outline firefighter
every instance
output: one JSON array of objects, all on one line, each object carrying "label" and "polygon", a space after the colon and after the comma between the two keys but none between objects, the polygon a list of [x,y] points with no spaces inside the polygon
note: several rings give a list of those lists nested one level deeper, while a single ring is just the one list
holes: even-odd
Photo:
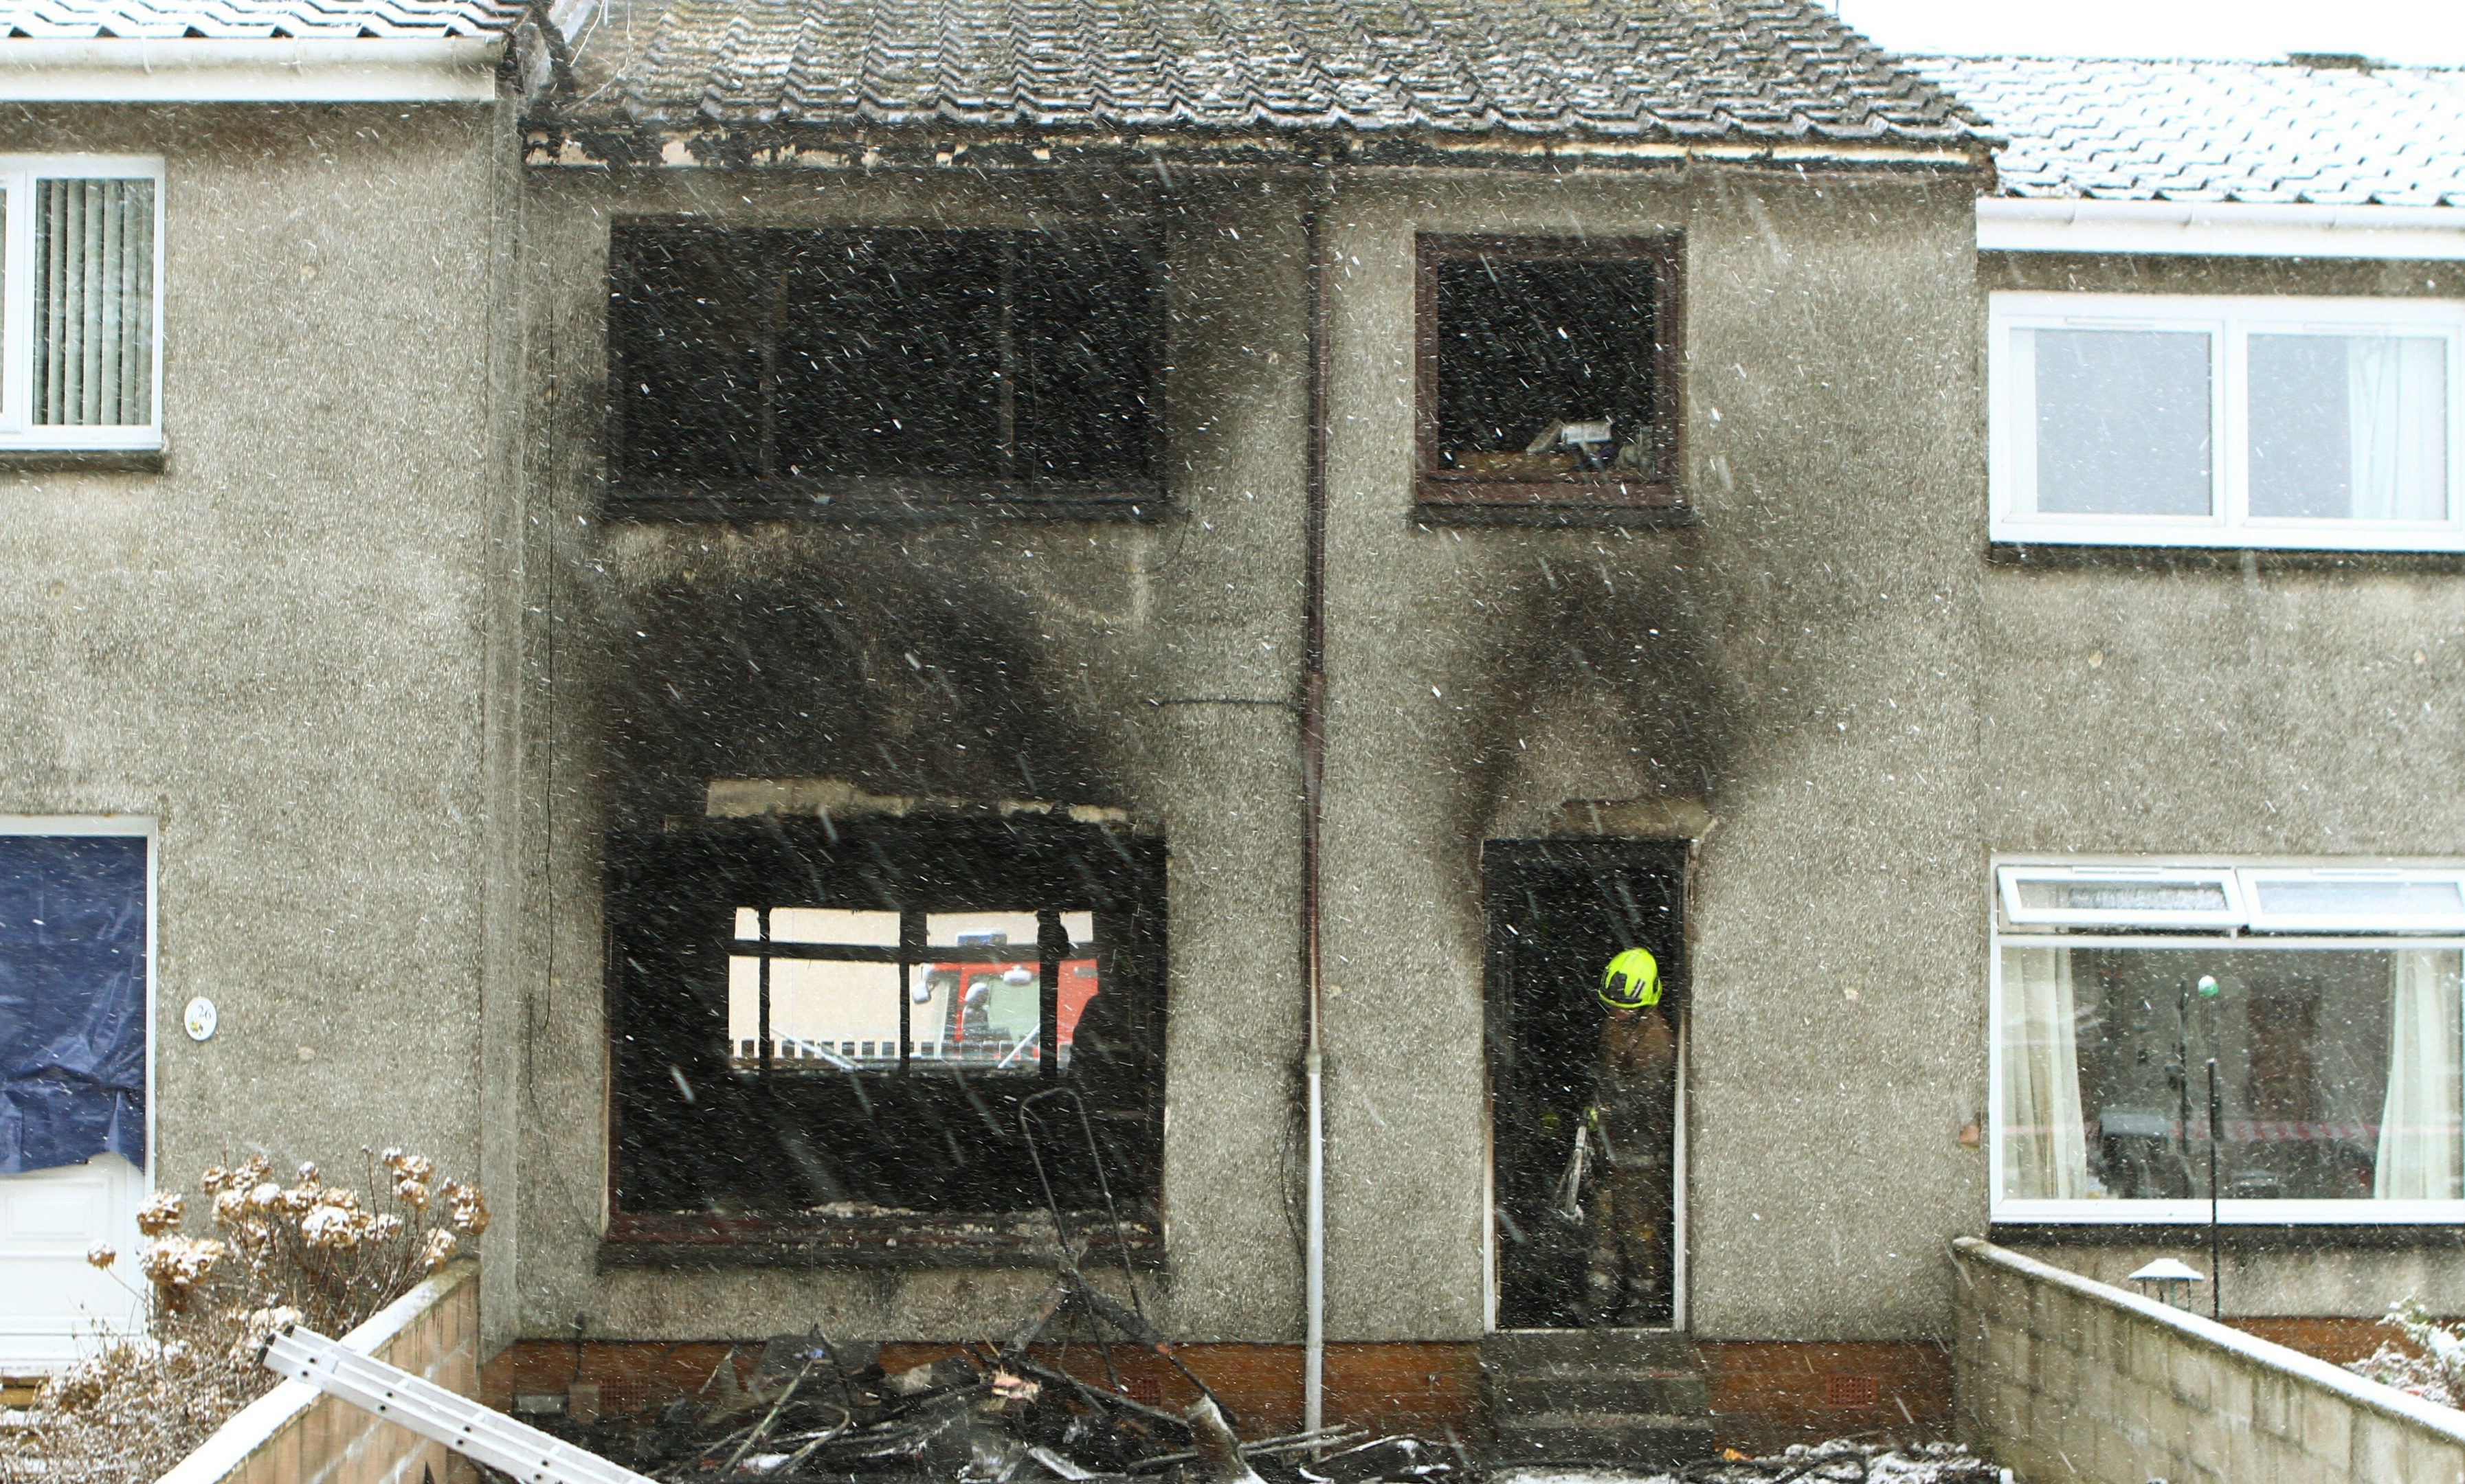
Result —
[{"label": "firefighter", "polygon": [[1665,1322],[1670,1280],[1667,1220],[1672,1209],[1677,1041],[1663,1000],[1658,963],[1647,949],[1632,946],[1613,957],[1604,970],[1597,996],[1606,1009],[1595,1065],[1594,1099],[1585,1116],[1604,1170],[1594,1185],[1589,1220],[1587,1291],[1593,1324],[1639,1326]]}]

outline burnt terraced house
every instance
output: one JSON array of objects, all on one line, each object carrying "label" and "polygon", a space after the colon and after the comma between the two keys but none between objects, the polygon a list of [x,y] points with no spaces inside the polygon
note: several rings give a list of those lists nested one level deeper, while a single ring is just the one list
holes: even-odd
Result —
[{"label": "burnt terraced house", "polygon": [[[83,1061],[9,1066],[0,1199],[31,1237],[0,1251],[0,1359],[21,1371],[59,1356],[84,1245],[227,1154],[342,1160],[362,1142],[418,1142],[496,1195],[482,1291],[495,1394],[538,1399],[587,1374],[617,1404],[744,1340],[808,1328],[915,1356],[1012,1328],[1048,1282],[1045,1184],[1101,1255],[1122,1247],[1185,1360],[1254,1420],[1345,1415],[1497,1428],[1543,1451],[1949,1423],[1953,1237],[1976,1232],[2108,1277],[2187,1243],[2210,1205],[2185,1069],[2220,1061],[2229,1300],[2244,1318],[2358,1327],[2404,1293],[2465,1309],[2458,1092],[2465,811],[2457,797],[2465,292],[2455,78],[2321,57],[2271,66],[1895,59],[1795,0],[1015,5],[978,0],[162,7],[13,6],[0,49],[5,598],[15,657],[0,679],[0,1006],[96,1027]],[[1598,1085],[1601,965],[1636,945],[1657,957],[1676,1047],[1638,1258],[1566,1224],[1564,1180]]]}]

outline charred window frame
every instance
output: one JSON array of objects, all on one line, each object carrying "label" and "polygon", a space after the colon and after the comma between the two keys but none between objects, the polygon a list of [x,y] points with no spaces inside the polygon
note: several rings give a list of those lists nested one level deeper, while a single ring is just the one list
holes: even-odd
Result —
[{"label": "charred window frame", "polygon": [[1680,514],[1681,326],[1680,244],[1677,238],[1561,238],[1423,234],[1417,240],[1416,323],[1417,378],[1416,499],[1424,513],[1580,509]]},{"label": "charred window frame", "polygon": [[1056,231],[735,229],[640,223],[614,230],[611,256],[609,478],[618,504],[640,509],[746,505],[757,511],[1006,507],[1077,513],[1145,514],[1163,495],[1166,324],[1161,243],[1147,226]]},{"label": "charred window frame", "polygon": [[[619,831],[610,839],[607,895],[614,1178],[608,1251],[612,1261],[669,1261],[685,1251],[733,1251],[743,1259],[926,1264],[1009,1259],[1051,1234],[1033,1160],[1019,1132],[1018,1104],[1033,1094],[1067,1086],[1084,1099],[1135,1248],[1156,1244],[1163,1098],[1164,854],[1161,840],[1118,829],[1048,820],[886,819],[703,821],[690,827]],[[877,973],[899,998],[877,1030],[828,1046],[790,1003],[797,974],[805,987]],[[1082,1219],[1101,1209],[1102,1192],[1073,1117],[1062,1117],[1042,1149],[1058,1199]],[[1034,939],[988,941],[981,926],[1002,918]],[[968,997],[970,977],[996,980],[984,1004]]]}]

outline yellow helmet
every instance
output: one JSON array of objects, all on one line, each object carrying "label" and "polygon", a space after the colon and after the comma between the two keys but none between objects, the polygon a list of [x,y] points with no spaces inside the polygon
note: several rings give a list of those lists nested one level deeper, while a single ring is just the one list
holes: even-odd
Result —
[{"label": "yellow helmet", "polygon": [[1633,1009],[1657,1005],[1661,996],[1661,979],[1656,960],[1648,950],[1638,947],[1624,950],[1610,960],[1604,971],[1599,996],[1603,1004],[1613,1009]]}]

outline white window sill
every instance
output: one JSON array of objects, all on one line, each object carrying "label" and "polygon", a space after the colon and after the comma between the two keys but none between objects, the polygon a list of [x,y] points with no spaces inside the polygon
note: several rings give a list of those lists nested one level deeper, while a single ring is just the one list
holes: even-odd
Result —
[{"label": "white window sill", "polygon": [[[2218,1203],[2216,1217],[2219,1226],[2387,1226],[2406,1225],[2453,1226],[2465,1222],[2465,1201],[2356,1200],[2226,1200]],[[2008,1200],[1992,1204],[1988,1218],[1995,1224],[2104,1226],[2204,1226],[2210,1221],[2210,1206],[2206,1200],[2122,1200],[2038,1201]]]},{"label": "white window sill", "polygon": [[2207,522],[2194,524],[2062,523],[2004,521],[1989,524],[1989,541],[1995,544],[2213,549],[2274,549],[2313,551],[2465,552],[2465,529],[2454,526],[2384,525],[2356,528],[2327,523],[2249,524],[2233,528]]}]

